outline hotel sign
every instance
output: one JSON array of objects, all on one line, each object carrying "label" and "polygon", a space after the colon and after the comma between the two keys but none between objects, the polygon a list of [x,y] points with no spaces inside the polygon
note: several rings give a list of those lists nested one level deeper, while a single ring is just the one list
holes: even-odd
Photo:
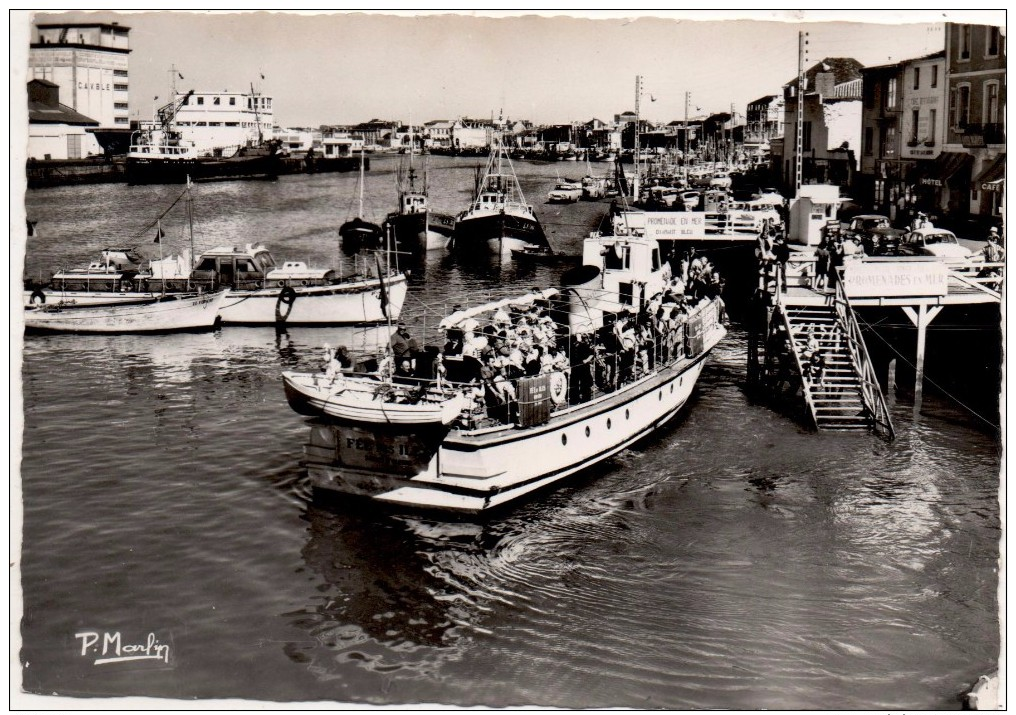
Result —
[{"label": "hotel sign", "polygon": [[942,263],[933,261],[908,263],[900,262],[847,263],[844,269],[843,284],[847,295],[852,298],[863,297],[914,297],[945,296],[948,291],[948,268]]}]

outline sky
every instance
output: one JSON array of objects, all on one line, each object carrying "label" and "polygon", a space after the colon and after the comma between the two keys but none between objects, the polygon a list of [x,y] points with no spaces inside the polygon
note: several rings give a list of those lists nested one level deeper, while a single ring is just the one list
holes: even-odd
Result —
[{"label": "sky", "polygon": [[[644,77],[640,115],[651,121],[681,120],[685,115],[685,92],[690,92],[689,116],[734,110],[742,116],[749,101],[780,91],[797,73],[798,31],[808,31],[807,67],[826,57],[853,57],[867,66],[928,54],[943,48],[943,21],[955,16],[941,12],[757,12],[752,20],[712,20],[703,12],[642,17],[584,11],[589,17],[548,16],[486,17],[463,14],[301,14],[270,12],[112,12],[36,13],[35,22],[117,22],[130,28],[131,117],[150,118],[155,105],[164,103],[170,92],[171,66],[179,70],[178,91],[247,91],[251,84],[274,99],[275,123],[287,127],[353,123],[378,118],[420,123],[430,120],[498,115],[543,124],[604,119],[635,108],[635,76]],[[994,13],[978,20],[1004,24],[1004,14]],[[832,17],[864,22],[826,21]]]}]

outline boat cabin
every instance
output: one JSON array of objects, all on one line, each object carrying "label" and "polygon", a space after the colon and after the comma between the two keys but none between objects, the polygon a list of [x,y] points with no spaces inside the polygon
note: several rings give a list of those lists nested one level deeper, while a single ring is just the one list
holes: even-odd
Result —
[{"label": "boat cabin", "polygon": [[286,262],[283,266],[279,266],[267,248],[260,244],[247,244],[243,246],[217,247],[202,254],[191,276],[193,282],[211,281],[238,290],[252,290],[290,286],[324,285],[332,282],[335,277],[333,269],[309,269],[304,262]]},{"label": "boat cabin", "polygon": [[427,211],[427,198],[425,194],[408,192],[401,195],[400,214],[418,214]]},{"label": "boat cabin", "polygon": [[85,268],[77,268],[57,271],[52,277],[51,288],[61,291],[92,291],[101,292],[134,290],[134,280],[140,272],[145,259],[132,248],[109,248],[102,251],[98,260],[93,261]]}]

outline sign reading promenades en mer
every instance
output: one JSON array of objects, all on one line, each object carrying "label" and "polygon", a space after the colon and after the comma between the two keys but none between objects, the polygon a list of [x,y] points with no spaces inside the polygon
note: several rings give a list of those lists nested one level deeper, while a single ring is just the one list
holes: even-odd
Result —
[{"label": "sign reading promenades en mer", "polygon": [[925,261],[904,263],[900,261],[864,263],[852,261],[844,265],[843,280],[843,289],[850,298],[879,297],[924,297],[945,296],[948,292],[948,267],[940,262]]}]

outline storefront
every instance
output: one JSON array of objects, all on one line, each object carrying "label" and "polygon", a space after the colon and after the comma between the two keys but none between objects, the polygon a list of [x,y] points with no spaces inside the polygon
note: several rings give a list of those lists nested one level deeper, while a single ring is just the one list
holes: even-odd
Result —
[{"label": "storefront", "polygon": [[954,217],[959,217],[968,213],[967,203],[968,189],[970,185],[973,158],[970,154],[955,152],[942,152],[935,160],[919,163],[910,173],[908,180],[909,187],[902,199],[905,210],[912,212],[921,211],[933,217],[948,214]]},{"label": "storefront", "polygon": [[972,190],[977,193],[979,200],[979,212],[981,216],[1001,219],[1002,204],[1005,188],[1005,176],[1006,154],[1003,153],[990,162],[973,183]]}]

